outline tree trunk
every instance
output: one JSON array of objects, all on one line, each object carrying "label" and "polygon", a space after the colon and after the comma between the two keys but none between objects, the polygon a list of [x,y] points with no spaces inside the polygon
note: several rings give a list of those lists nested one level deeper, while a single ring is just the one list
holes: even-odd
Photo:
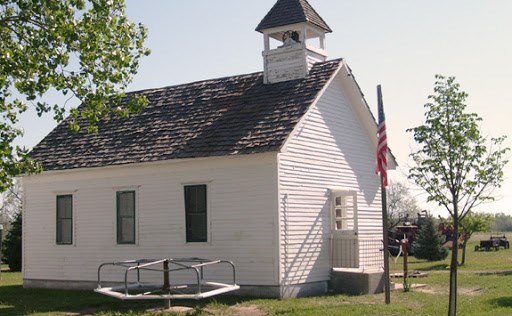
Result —
[{"label": "tree trunk", "polygon": [[449,305],[448,316],[456,316],[457,298],[457,278],[458,256],[458,233],[459,223],[458,212],[456,203],[454,203],[453,221],[453,225],[454,231],[452,237],[452,252],[450,268],[450,277],[449,300]]},{"label": "tree trunk", "polygon": [[463,265],[465,264],[466,250],[467,243],[469,239],[468,235],[464,234],[463,236],[462,251],[461,260],[461,264],[459,265]]}]

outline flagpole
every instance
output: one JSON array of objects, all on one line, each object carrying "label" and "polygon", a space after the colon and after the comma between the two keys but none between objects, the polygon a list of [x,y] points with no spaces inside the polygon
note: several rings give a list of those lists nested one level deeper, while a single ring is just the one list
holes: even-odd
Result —
[{"label": "flagpole", "polygon": [[387,204],[387,199],[386,188],[384,184],[384,179],[381,173],[381,189],[382,211],[383,238],[384,275],[385,299],[385,304],[390,304],[390,276],[389,271],[388,250],[388,233],[387,229],[388,225]]},{"label": "flagpole", "polygon": [[[388,249],[388,230],[387,197],[386,191],[387,179],[383,176],[387,176],[387,171],[381,170],[380,171],[381,196],[382,206],[382,220],[383,242],[384,273],[385,303],[390,305],[390,279],[389,272]],[[379,113],[379,125],[384,122],[383,106],[382,93],[381,89],[381,85],[378,85],[377,88],[378,103]],[[379,134],[379,138],[383,137]],[[387,149],[385,154],[387,155]],[[383,174],[386,172],[386,175]],[[385,167],[387,168],[387,164]],[[379,141],[380,144],[380,138]]]}]

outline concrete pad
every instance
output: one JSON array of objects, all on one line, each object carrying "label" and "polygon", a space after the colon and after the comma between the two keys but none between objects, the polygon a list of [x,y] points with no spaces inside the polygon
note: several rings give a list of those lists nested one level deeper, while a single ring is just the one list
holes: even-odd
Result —
[{"label": "concrete pad", "polygon": [[384,288],[384,284],[383,271],[378,270],[372,271],[367,271],[343,269],[336,269],[331,272],[331,278],[329,283],[329,287],[332,293],[340,293],[354,295],[374,294],[383,292]]}]

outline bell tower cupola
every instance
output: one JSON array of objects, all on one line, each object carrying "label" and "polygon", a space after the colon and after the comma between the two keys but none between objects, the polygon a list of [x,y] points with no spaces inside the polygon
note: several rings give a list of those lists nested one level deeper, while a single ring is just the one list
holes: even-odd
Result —
[{"label": "bell tower cupola", "polygon": [[258,25],[256,30],[264,35],[264,49],[263,53],[264,65],[264,83],[268,84],[297,79],[305,78],[313,65],[317,62],[325,61],[327,57],[325,46],[325,34],[333,31],[306,0],[278,0],[277,2]]}]

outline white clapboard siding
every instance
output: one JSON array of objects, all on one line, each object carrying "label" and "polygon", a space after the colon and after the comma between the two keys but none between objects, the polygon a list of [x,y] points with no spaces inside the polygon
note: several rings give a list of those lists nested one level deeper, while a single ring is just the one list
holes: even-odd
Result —
[{"label": "white clapboard siding", "polygon": [[274,83],[296,79],[305,77],[307,73],[307,66],[305,53],[303,45],[298,44],[263,52],[264,62],[266,68],[265,75],[266,76],[265,80],[269,83]]},{"label": "white clapboard siding", "polygon": [[[24,177],[24,186],[26,199],[24,209],[24,247],[23,278],[35,280],[63,280],[96,281],[98,265],[103,262],[145,258],[164,258],[199,257],[230,260],[237,266],[237,283],[251,285],[278,285],[278,209],[276,153],[203,159],[161,163],[76,170],[72,172],[52,172]],[[183,184],[208,183],[208,202],[209,244],[185,244],[185,218]],[[116,245],[116,190],[136,189],[136,223],[137,245]],[[73,210],[74,232],[73,245],[55,245],[56,211],[55,201],[58,194],[73,194]],[[113,281],[122,279],[120,273],[106,273],[106,278]],[[221,271],[215,271],[219,275],[223,275]]]},{"label": "white clapboard siding", "polygon": [[294,44],[294,45],[282,47],[268,51],[263,52],[265,68],[265,80],[269,83],[274,83],[302,78],[306,76],[315,63],[321,62],[326,60],[326,56],[323,50],[308,47],[304,44]]},{"label": "white clapboard siding", "polygon": [[[359,238],[378,238],[381,230],[379,182],[374,170],[375,166],[374,154],[368,134],[363,128],[358,117],[344,92],[342,79],[339,75],[329,86],[316,104],[310,110],[289,140],[279,158],[280,219],[281,239],[281,276],[283,284],[293,284],[305,282],[325,281],[329,279],[331,267],[330,214],[329,188],[335,188],[356,191],[358,200],[358,222]],[[367,254],[360,252],[360,257],[366,258]]]}]

